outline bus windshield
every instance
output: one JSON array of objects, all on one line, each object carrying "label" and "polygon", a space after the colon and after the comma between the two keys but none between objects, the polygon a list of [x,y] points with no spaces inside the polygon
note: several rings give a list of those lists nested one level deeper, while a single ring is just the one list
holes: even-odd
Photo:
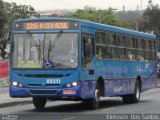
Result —
[{"label": "bus windshield", "polygon": [[78,33],[61,33],[63,32],[59,33],[39,34],[30,34],[32,33],[26,34],[14,34],[13,41],[14,41],[13,48],[14,46],[13,56],[12,54],[13,59],[12,64],[13,62],[13,68],[19,69],[17,68],[30,69],[73,69],[77,67],[78,65]]}]

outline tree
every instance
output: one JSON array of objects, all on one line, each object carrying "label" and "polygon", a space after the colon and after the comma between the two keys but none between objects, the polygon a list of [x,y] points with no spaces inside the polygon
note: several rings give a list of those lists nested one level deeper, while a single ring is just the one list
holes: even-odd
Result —
[{"label": "tree", "polygon": [[7,41],[5,36],[4,35],[1,39],[0,37],[0,54],[1,52],[0,57],[1,55],[3,60],[4,59],[6,58],[6,54],[7,54],[5,50],[6,49]]},{"label": "tree", "polygon": [[159,17],[160,13],[160,9],[158,4],[155,4],[155,6],[152,2],[152,0],[149,0],[147,8],[144,12],[143,15],[143,23],[144,29],[143,27],[144,31],[150,31],[148,32],[153,31],[155,32],[153,33],[159,33],[160,31],[160,21],[159,23],[160,19],[160,15]]},{"label": "tree", "polygon": [[5,22],[5,17],[4,4],[2,0],[0,0],[0,39],[3,35],[3,31]]},{"label": "tree", "polygon": [[9,3],[5,2],[4,4],[5,8],[5,13],[7,17],[6,22],[8,26],[7,25],[6,29],[7,27],[6,32],[10,31],[10,29],[14,20],[19,19],[23,19],[33,17],[39,17],[39,15],[32,6],[28,5],[30,6],[24,5],[18,5],[15,3]]},{"label": "tree", "polygon": [[6,53],[4,50],[6,45],[5,44],[4,39],[2,39],[3,35],[4,28],[6,16],[5,17],[4,3],[2,0],[0,0],[0,57],[1,55],[4,60]]},{"label": "tree", "polygon": [[105,24],[117,26],[124,27],[128,27],[129,25],[126,21],[118,19],[114,14],[114,12],[110,7],[107,11],[107,9],[105,10],[100,10],[100,9],[98,10],[93,7],[91,7],[85,6],[84,9],[79,9],[74,13],[70,13],[72,14],[68,15],[68,17],[80,19],[91,21],[100,23]]},{"label": "tree", "polygon": [[33,17],[39,17],[39,15],[32,6],[28,5],[30,6],[24,5],[18,5],[15,3],[10,3],[4,2],[1,0],[0,1],[0,17],[1,15],[0,20],[0,52],[3,59],[5,59],[6,52],[5,51],[6,46],[8,41],[9,41],[10,38],[11,28],[14,20],[19,19],[21,19]]}]

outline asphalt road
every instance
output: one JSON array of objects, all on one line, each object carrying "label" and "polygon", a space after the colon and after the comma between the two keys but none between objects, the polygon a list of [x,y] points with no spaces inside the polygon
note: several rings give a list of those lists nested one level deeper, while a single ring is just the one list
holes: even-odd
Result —
[{"label": "asphalt road", "polygon": [[65,101],[58,101],[48,102],[44,110],[39,111],[35,110],[33,105],[31,104],[19,106],[4,108],[0,109],[0,115],[1,113],[0,119],[5,120],[7,120],[4,118],[11,118],[15,120],[111,120],[122,119],[126,120],[130,119],[135,120],[151,120],[149,119],[156,120],[160,120],[160,88],[156,88],[158,89],[153,89],[144,93],[141,94],[141,99],[139,103],[137,104],[123,104],[122,99],[119,97],[107,97],[102,99],[100,103],[100,108],[96,110],[91,110],[88,105],[81,102]]}]

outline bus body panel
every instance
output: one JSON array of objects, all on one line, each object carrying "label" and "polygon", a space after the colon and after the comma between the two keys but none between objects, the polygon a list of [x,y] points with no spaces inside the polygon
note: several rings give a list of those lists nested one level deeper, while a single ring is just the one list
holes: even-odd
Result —
[{"label": "bus body panel", "polygon": [[[32,72],[32,74],[31,75],[31,71],[25,72],[20,72],[19,74],[15,74],[19,71],[13,72],[15,71],[11,71],[10,76],[11,76],[10,78],[11,84],[13,81],[17,81],[19,83],[23,84],[23,87],[18,87],[10,86],[10,96],[15,97],[30,97],[35,95],[36,96],[56,96],[65,96],[67,95],[63,95],[63,90],[76,90],[76,94],[73,95],[78,97],[80,97],[81,90],[80,86],[81,82],[78,86],[70,88],[68,88],[66,87],[67,83],[78,82],[80,77],[79,76],[79,71],[75,71],[71,70],[73,71],[68,71],[67,74],[63,71],[59,72],[55,71],[57,72],[52,71],[52,74],[46,74],[43,70],[43,74],[38,72]],[[51,94],[44,93],[46,94],[36,93],[34,95],[34,90],[38,92],[39,91],[48,90],[52,91],[56,91],[52,93],[54,94],[49,93]],[[47,83],[47,79],[48,80],[52,82],[52,80],[60,80],[60,83],[56,84],[52,83]],[[56,77],[42,77],[49,75],[54,76]],[[32,90],[33,92],[33,93],[31,92]],[[30,74],[27,74],[28,73]],[[58,73],[60,74],[57,74]],[[60,76],[62,77],[59,77]],[[66,77],[63,77],[64,76]]]},{"label": "bus body panel", "polygon": [[142,86],[141,91],[143,92],[152,88],[156,87],[156,83],[157,81],[156,76],[157,78],[156,69],[156,63],[152,62],[146,62],[126,61],[107,60],[97,60],[96,63],[96,72],[97,70],[96,76],[97,78],[102,75],[105,82],[105,95],[108,96],[112,96],[129,94],[133,94],[134,92],[135,82],[138,76],[140,76],[142,81]]}]

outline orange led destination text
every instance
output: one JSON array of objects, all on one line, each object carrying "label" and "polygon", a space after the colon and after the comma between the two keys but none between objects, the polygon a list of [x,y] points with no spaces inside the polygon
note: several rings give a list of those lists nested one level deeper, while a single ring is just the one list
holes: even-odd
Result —
[{"label": "orange led destination text", "polygon": [[24,29],[28,30],[32,30],[45,29],[69,29],[69,24],[66,22],[43,22],[45,23],[41,22],[38,23],[34,22],[35,23],[28,22],[30,23],[25,23],[24,28]]}]

